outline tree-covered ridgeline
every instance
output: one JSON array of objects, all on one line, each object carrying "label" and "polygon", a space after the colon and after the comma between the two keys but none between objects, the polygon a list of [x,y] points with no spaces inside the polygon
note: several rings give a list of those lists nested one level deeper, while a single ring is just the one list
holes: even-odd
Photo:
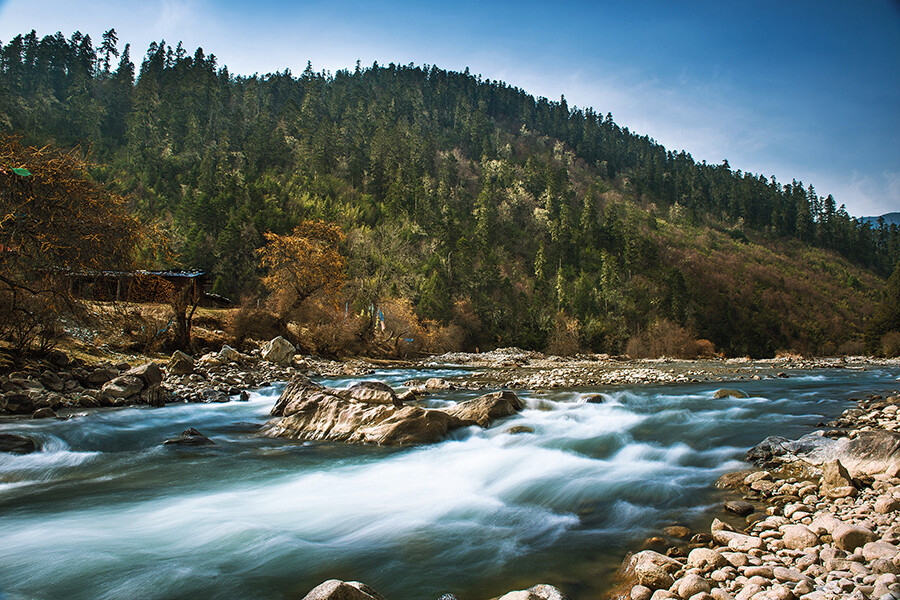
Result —
[{"label": "tree-covered ridgeline", "polygon": [[[95,47],[88,35],[18,36],[0,49],[0,130],[21,135],[25,143],[89,146],[103,167],[94,176],[133,197],[141,214],[165,227],[181,263],[213,272],[216,291],[236,297],[263,293],[258,252],[268,232],[285,236],[307,218],[339,223],[346,233],[348,300],[358,310],[372,310],[387,298],[409,298],[420,317],[446,323],[466,321],[468,345],[514,344],[542,348],[559,332],[575,329],[580,346],[615,353],[662,321],[679,325],[730,353],[770,354],[780,349],[819,351],[857,339],[881,281],[900,259],[900,233],[895,225],[869,224],[849,216],[842,205],[795,180],[789,184],[692,159],[618,126],[611,116],[530,95],[505,83],[430,66],[388,65],[317,74],[310,65],[297,77],[289,71],[250,77],[232,75],[210,54],[153,42],[137,70],[128,45],[120,50],[114,29]],[[800,310],[768,290],[806,277],[773,260],[749,279],[744,263],[723,266],[724,247],[774,244],[798,255],[813,247],[838,253],[857,267],[822,252],[831,277],[848,284],[840,323],[824,326],[817,317],[829,301],[820,288],[796,288],[822,297]],[[699,253],[673,242],[689,231],[705,239]],[[734,277],[708,277],[710,268]]]}]

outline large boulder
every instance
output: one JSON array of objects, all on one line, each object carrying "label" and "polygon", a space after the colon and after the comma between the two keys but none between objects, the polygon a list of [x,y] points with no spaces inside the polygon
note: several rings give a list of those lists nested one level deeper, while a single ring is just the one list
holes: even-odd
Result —
[{"label": "large boulder", "polygon": [[176,350],[171,357],[167,366],[167,371],[169,375],[179,376],[192,374],[194,370],[194,359],[190,356],[180,350]]},{"label": "large boulder", "polygon": [[267,423],[260,432],[263,436],[384,445],[410,445],[437,442],[444,438],[449,430],[472,425],[488,426],[493,419],[511,414],[525,405],[511,392],[490,394],[462,403],[450,409],[430,409],[414,406],[397,406],[393,404],[374,404],[357,401],[347,397],[347,390],[332,390],[319,385],[302,376],[295,376],[279,397],[271,413],[274,418]]},{"label": "large boulder", "polygon": [[35,442],[30,438],[14,434],[0,433],[0,452],[4,452],[18,454],[26,454],[35,452],[37,448]]},{"label": "large boulder", "polygon": [[92,370],[85,378],[85,383],[94,386],[99,386],[111,380],[119,375],[119,371],[111,367],[99,367]]},{"label": "large boulder", "polygon": [[821,466],[838,459],[849,475],[853,477],[878,475],[900,467],[900,432],[881,430],[871,431],[859,431],[854,438],[843,438],[835,439],[823,436],[820,432],[806,435],[794,441],[774,436],[765,439],[747,453],[749,460],[764,465],[792,462],[799,460],[814,465]]},{"label": "large boulder", "polygon": [[111,380],[104,384],[101,389],[101,393],[111,398],[128,398],[141,392],[145,386],[144,382],[141,378],[131,375],[122,375]]},{"label": "large boulder", "polygon": [[244,357],[241,353],[236,350],[228,345],[224,345],[218,353],[218,357],[226,363],[233,362],[239,363],[243,361]]},{"label": "large boulder", "polygon": [[524,408],[524,402],[511,391],[499,391],[484,395],[474,399],[462,402],[451,408],[445,409],[446,413],[465,421],[471,421],[484,428],[489,427],[494,420],[515,414]]},{"label": "large boulder", "polygon": [[42,386],[47,390],[57,392],[63,392],[65,385],[65,381],[54,372],[46,369],[38,379]]},{"label": "large boulder", "polygon": [[624,578],[629,581],[633,580],[638,584],[648,587],[652,590],[669,589],[675,581],[673,574],[681,569],[681,564],[674,559],[651,550],[645,550],[632,555],[625,568]]},{"label": "large boulder", "polygon": [[354,581],[348,582],[332,579],[321,584],[309,592],[302,600],[384,600],[384,598],[374,590],[363,583]]},{"label": "large boulder", "polygon": [[266,361],[286,367],[291,365],[292,358],[296,353],[296,348],[288,341],[282,337],[278,336],[263,345],[260,350],[260,356]]},{"label": "large boulder", "polygon": [[161,370],[155,362],[150,361],[146,363],[133,368],[125,372],[122,376],[130,376],[140,378],[144,383],[144,387],[149,387],[161,383],[163,379],[163,375]]},{"label": "large boulder", "polygon": [[399,398],[395,391],[388,385],[378,381],[364,381],[356,383],[343,392],[343,396],[348,399],[359,402],[371,404],[378,404],[393,405],[398,407],[402,407],[403,403]]},{"label": "large boulder", "polygon": [[33,399],[27,394],[16,392],[8,392],[0,396],[0,408],[5,412],[16,414],[31,414],[35,409],[35,404]]}]

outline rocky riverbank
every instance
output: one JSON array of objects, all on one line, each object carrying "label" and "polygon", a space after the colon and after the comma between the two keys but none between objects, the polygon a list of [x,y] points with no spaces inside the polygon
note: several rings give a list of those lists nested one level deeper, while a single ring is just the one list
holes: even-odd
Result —
[{"label": "rocky riverbank", "polygon": [[581,355],[565,358],[511,348],[482,353],[452,353],[417,361],[329,360],[296,354],[294,347],[280,337],[247,354],[228,347],[194,358],[177,351],[171,358],[130,356],[125,359],[90,363],[58,351],[51,352],[43,361],[31,363],[17,371],[0,375],[0,414],[46,417],[69,414],[77,409],[134,405],[160,406],[174,402],[223,402],[242,397],[241,393],[302,374],[311,377],[355,377],[369,375],[382,368],[430,368],[457,365],[470,370],[466,375],[448,379],[407,382],[407,387],[418,394],[453,389],[545,389],[610,385],[627,385],[711,381],[720,382],[785,377],[792,371],[822,368],[864,369],[879,365],[899,366],[900,360],[857,357],[834,359],[806,359],[794,357],[752,361],[748,359],[689,361],[667,359],[635,360],[605,355]]},{"label": "rocky riverbank", "polygon": [[424,367],[453,364],[473,369],[473,374],[464,380],[470,385],[475,384],[485,387],[504,387],[510,389],[543,389],[596,386],[755,380],[788,376],[791,371],[822,369],[865,369],[877,366],[900,366],[900,360],[865,357],[811,358],[793,356],[756,360],[741,358],[705,360],[657,359],[633,359],[602,354],[581,354],[570,357],[551,356],[510,347],[482,353],[449,353],[418,362],[415,366]]},{"label": "rocky riverbank", "polygon": [[900,600],[900,433],[900,394],[875,396],[864,399],[831,424],[833,430],[817,432],[794,442],[780,438],[769,438],[747,453],[750,458],[765,465],[767,469],[726,475],[719,484],[733,489],[738,497],[725,502],[726,509],[747,516],[745,527],[733,526],[715,518],[708,533],[681,532],[691,542],[667,546],[665,538],[655,538],[660,547],[635,553],[624,561],[620,574],[624,582],[612,597],[633,600],[835,600],[839,598]]}]

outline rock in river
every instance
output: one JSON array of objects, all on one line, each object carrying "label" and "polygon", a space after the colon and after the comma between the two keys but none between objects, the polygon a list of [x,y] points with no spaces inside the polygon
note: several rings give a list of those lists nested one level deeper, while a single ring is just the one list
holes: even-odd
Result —
[{"label": "rock in river", "polygon": [[36,451],[36,446],[34,441],[30,438],[13,434],[0,433],[0,452],[6,452],[18,454],[28,454]]},{"label": "rock in river", "polygon": [[514,414],[524,407],[524,403],[512,392],[497,392],[464,402],[447,409],[428,409],[416,406],[397,406],[393,404],[371,404],[348,397],[348,391],[325,388],[302,376],[296,376],[280,396],[271,413],[274,418],[265,425],[261,432],[262,436],[384,445],[412,445],[441,441],[450,430],[473,425],[488,427],[495,419]]},{"label": "rock in river", "polygon": [[216,444],[196,429],[191,427],[181,433],[178,437],[167,439],[163,445],[201,446],[214,445]]}]

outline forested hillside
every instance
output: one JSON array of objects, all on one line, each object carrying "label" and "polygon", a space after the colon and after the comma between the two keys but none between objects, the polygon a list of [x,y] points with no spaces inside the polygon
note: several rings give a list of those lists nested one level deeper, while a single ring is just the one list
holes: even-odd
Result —
[{"label": "forested hillside", "polygon": [[[785,184],[719,164],[699,163],[617,125],[611,116],[534,96],[507,84],[431,66],[372,65],[334,73],[286,72],[250,77],[232,75],[210,53],[154,42],[137,68],[129,46],[120,49],[113,29],[97,45],[80,33],[39,38],[35,32],[12,39],[0,50],[0,131],[20,135],[24,144],[80,146],[92,153],[95,179],[131,197],[138,214],[162,227],[179,264],[212,272],[216,291],[238,301],[269,297],[258,250],[267,244],[266,232],[286,236],[304,221],[321,220],[339,225],[347,278],[331,313],[363,315],[362,336],[384,315],[384,307],[411,307],[416,318],[455,328],[452,345],[485,348],[498,345],[650,354],[658,341],[705,338],[727,354],[770,355],[780,350],[826,353],[861,350],[867,320],[880,302],[884,281],[900,258],[898,225],[872,224],[850,217],[835,199],[797,181]],[[305,311],[303,319],[324,319],[327,302]],[[869,331],[870,351],[880,337]]]}]

